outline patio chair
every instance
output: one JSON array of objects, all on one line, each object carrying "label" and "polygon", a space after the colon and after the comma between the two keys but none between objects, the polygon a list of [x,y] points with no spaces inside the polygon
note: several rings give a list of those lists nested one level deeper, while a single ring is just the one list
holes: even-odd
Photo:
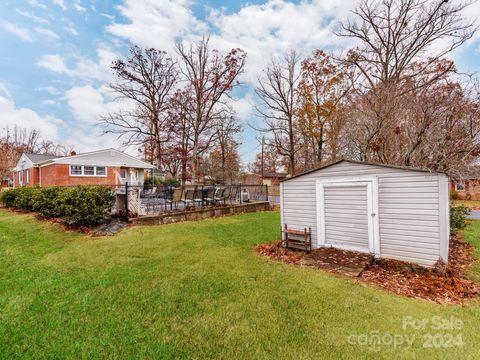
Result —
[{"label": "patio chair", "polygon": [[225,203],[225,188],[217,188],[217,189],[214,196],[214,204],[215,204],[219,203],[223,201],[224,205]]},{"label": "patio chair", "polygon": [[185,198],[183,201],[185,204],[185,208],[187,209],[195,205],[194,197],[195,193],[195,190],[191,189],[187,189],[185,193]]},{"label": "patio chair", "polygon": [[173,193],[170,198],[167,198],[167,203],[171,204],[170,205],[170,209],[172,209],[174,205],[175,209],[177,209],[178,203],[184,201],[182,198],[183,193],[183,189],[181,188],[178,188],[174,189]]},{"label": "patio chair", "polygon": [[163,186],[158,186],[155,191],[155,196],[156,198],[160,198],[165,199],[165,187]]},{"label": "patio chair", "polygon": [[208,205],[214,205],[215,203],[215,195],[216,189],[213,187],[209,187],[211,188],[208,188],[205,194],[204,200],[207,204]]},{"label": "patio chair", "polygon": [[194,192],[194,202],[196,203],[200,203],[198,204],[203,205],[204,201],[204,198],[202,189],[199,187],[197,187]]},{"label": "patio chair", "polygon": [[237,202],[238,199],[239,201],[240,191],[241,190],[240,186],[232,186],[231,188],[229,197],[231,205],[233,202]]},{"label": "patio chair", "polygon": [[154,196],[156,189],[156,187],[151,187],[153,188],[148,188],[143,190],[140,197],[143,198],[150,198]]}]

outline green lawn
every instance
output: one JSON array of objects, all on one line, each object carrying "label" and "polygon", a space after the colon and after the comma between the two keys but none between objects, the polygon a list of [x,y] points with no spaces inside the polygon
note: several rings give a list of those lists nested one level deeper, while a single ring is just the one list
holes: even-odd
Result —
[{"label": "green lawn", "polygon": [[[15,215],[0,209],[0,358],[144,358],[303,359],[381,359],[401,358],[437,359],[441,358],[480,359],[480,302],[465,306],[443,306],[397,296],[320,271],[281,264],[259,256],[251,248],[256,244],[278,238],[279,213],[259,213],[188,223],[151,227],[134,227],[112,237],[94,238],[62,230],[59,226],[40,222],[27,215]],[[464,323],[456,330],[436,330],[430,322],[422,329],[402,329],[402,318],[431,320],[435,316],[445,320],[452,317]],[[473,223],[465,234],[479,246],[480,223]],[[381,335],[385,340],[377,349],[363,344],[366,336]],[[395,347],[389,343],[390,336],[403,339],[408,334],[414,343],[410,348],[405,342]],[[430,348],[423,345],[455,345],[445,349]],[[429,337],[434,335],[437,340],[430,344]]]},{"label": "green lawn", "polygon": [[452,206],[458,206],[463,205],[467,207],[467,208],[471,208],[480,207],[480,200],[452,200],[451,202]]}]

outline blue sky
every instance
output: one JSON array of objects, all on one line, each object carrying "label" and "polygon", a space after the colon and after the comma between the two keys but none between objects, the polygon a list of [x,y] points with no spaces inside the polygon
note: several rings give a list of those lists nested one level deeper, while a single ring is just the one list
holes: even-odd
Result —
[{"label": "blue sky", "polygon": [[[332,35],[332,29],[347,16],[354,5],[354,0],[271,1],[183,0],[127,0],[119,1],[83,0],[27,0],[21,1],[3,0],[0,4],[0,128],[15,124],[39,129],[45,138],[75,146],[78,151],[88,151],[110,146],[119,147],[120,143],[111,136],[104,136],[97,120],[100,115],[117,106],[105,85],[111,80],[109,68],[111,61],[125,54],[131,44],[153,46],[171,52],[176,39],[194,40],[206,33],[210,34],[213,45],[223,51],[236,47],[244,48],[248,53],[246,73],[242,80],[246,84],[236,95],[235,107],[243,123],[257,123],[252,109],[253,85],[257,76],[271,57],[294,48],[306,55],[315,48],[340,51],[353,45]],[[461,71],[475,72],[480,70],[478,37],[451,55]],[[254,131],[246,127],[241,148],[241,156],[244,163],[253,160],[258,149]],[[480,6],[476,2],[465,15],[473,19],[480,18]]]}]

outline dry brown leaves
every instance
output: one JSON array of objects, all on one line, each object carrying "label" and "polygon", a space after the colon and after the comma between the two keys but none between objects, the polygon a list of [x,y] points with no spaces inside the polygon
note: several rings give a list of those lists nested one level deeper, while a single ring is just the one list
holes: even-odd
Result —
[{"label": "dry brown leaves", "polygon": [[448,267],[443,272],[439,273],[437,269],[428,269],[398,261],[388,260],[376,261],[362,273],[360,277],[362,281],[376,286],[403,296],[421,298],[441,304],[460,304],[467,300],[475,298],[480,295],[480,287],[471,281],[464,278],[470,266],[475,260],[473,253],[473,246],[467,243],[458,237],[454,236],[450,240],[449,263]]},{"label": "dry brown leaves", "polygon": [[[480,286],[464,278],[470,266],[475,260],[473,253],[473,247],[458,237],[452,237],[450,243],[449,266],[445,269],[438,267],[430,269],[395,260],[378,260],[369,265],[360,275],[359,279],[363,282],[403,296],[425,299],[440,304],[461,304],[480,295]],[[256,249],[259,253],[279,261],[300,266],[306,253],[283,248],[280,240],[272,243],[259,245]],[[348,260],[346,254],[350,252],[333,250],[329,257],[324,256],[321,260],[328,258],[344,264],[354,263],[358,260]],[[349,256],[356,259],[360,254],[351,252]]]},{"label": "dry brown leaves", "polygon": [[296,251],[288,249],[282,247],[281,241],[271,242],[273,243],[262,244],[257,246],[255,250],[262,255],[267,256],[275,260],[280,261],[291,264],[299,264],[302,258],[304,257],[305,253],[301,251]]}]

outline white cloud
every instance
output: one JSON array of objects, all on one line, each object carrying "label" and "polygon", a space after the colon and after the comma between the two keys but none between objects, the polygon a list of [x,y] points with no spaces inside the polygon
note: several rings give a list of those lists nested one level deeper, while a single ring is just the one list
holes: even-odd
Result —
[{"label": "white cloud", "polygon": [[74,9],[78,12],[87,12],[87,9],[84,7],[82,5],[80,0],[76,0],[78,1],[75,1],[74,6],[73,4]]},{"label": "white cloud", "polygon": [[52,105],[57,105],[58,103],[57,101],[49,99],[45,100],[44,101],[43,99],[42,104],[51,106]]},{"label": "white cloud", "polygon": [[61,56],[54,54],[45,54],[47,55],[43,55],[37,63],[37,65],[44,68],[56,73],[61,74],[69,74],[71,70],[68,67]]},{"label": "white cloud", "polygon": [[353,6],[353,0],[341,1],[342,0],[324,1],[319,0],[311,1],[303,1],[297,4],[281,0],[270,0],[264,4],[244,6],[239,12],[228,15],[218,11],[212,11],[209,17],[209,21],[217,30],[216,34],[212,36],[212,42],[215,46],[225,50],[235,47],[240,47],[248,53],[247,72],[250,80],[254,81],[259,72],[268,62],[272,56],[277,56],[292,49],[296,49],[301,53],[306,54],[317,48],[328,49],[336,49],[345,47],[347,42],[333,35],[333,30],[339,20],[346,17]]},{"label": "white cloud", "polygon": [[56,88],[52,86],[46,86],[44,87],[40,87],[36,89],[36,91],[43,92],[45,92],[51,95],[56,95],[60,94],[60,91]]},{"label": "white cloud", "polygon": [[42,24],[49,24],[49,22],[48,20],[41,17],[33,14],[27,11],[23,11],[19,9],[16,9],[17,13],[23,16],[32,20],[37,23]]},{"label": "white cloud", "polygon": [[78,36],[79,34],[74,25],[72,24],[68,24],[68,25],[64,27],[64,30],[71,34],[75,36]]},{"label": "white cloud", "polygon": [[59,40],[60,38],[54,31],[44,28],[38,28],[36,29],[37,33],[38,33],[43,35],[51,40]]},{"label": "white cloud", "polygon": [[125,0],[124,4],[118,7],[121,13],[125,18],[129,19],[129,23],[115,23],[107,27],[108,31],[117,36],[126,38],[139,45],[147,47],[156,47],[163,50],[171,51],[176,39],[181,38],[188,39],[195,35],[202,34],[208,31],[208,25],[197,19],[189,7],[193,1],[185,0]]},{"label": "white cloud", "polygon": [[21,39],[22,40],[27,42],[31,42],[32,40],[29,30],[25,28],[19,27],[19,26],[9,22],[5,21],[0,25],[7,31],[15,35]]},{"label": "white cloud", "polygon": [[110,67],[113,61],[119,58],[118,54],[112,50],[106,47],[99,47],[97,50],[97,59],[94,60],[82,57],[75,57],[75,64],[73,67],[69,67],[61,56],[57,54],[47,54],[42,56],[37,63],[37,65],[53,72],[81,79],[88,80],[111,81],[111,76]]},{"label": "white cloud", "polygon": [[231,104],[239,120],[243,122],[245,125],[252,115],[254,110],[254,96],[253,91],[248,91],[243,97],[233,100]]},{"label": "white cloud", "polygon": [[0,96],[0,128],[4,130],[7,126],[12,127],[16,125],[22,128],[33,129],[40,131],[43,138],[54,141],[57,140],[57,127],[61,122],[53,116],[41,116],[33,110],[26,108],[17,108],[13,100],[2,96]]},{"label": "white cloud", "polygon": [[105,110],[104,98],[101,92],[91,86],[87,85],[88,86],[79,86],[71,88],[64,94],[71,112],[77,120],[87,123],[97,123],[100,117]]},{"label": "white cloud", "polygon": [[46,9],[48,7],[44,4],[39,2],[40,1],[34,0],[29,0],[27,1],[30,6],[35,7]]},{"label": "white cloud", "polygon": [[164,50],[171,51],[176,40],[183,39],[187,41],[198,38],[206,33],[211,32],[212,46],[224,51],[239,47],[248,52],[247,72],[249,81],[254,81],[260,71],[267,63],[271,57],[292,49],[307,53],[317,48],[331,49],[345,47],[346,41],[333,35],[332,31],[340,19],[345,18],[354,4],[354,0],[305,0],[295,3],[284,0],[271,0],[259,5],[245,5],[238,12],[227,14],[218,10],[211,10],[207,19],[203,21],[195,17],[190,8],[193,2],[185,0],[174,1],[166,0],[125,0],[123,5],[119,7],[121,14],[128,19],[127,23],[115,23],[107,27],[108,31],[117,36],[126,38],[138,45],[156,47]]},{"label": "white cloud", "polygon": [[6,85],[1,82],[0,83],[0,96],[2,96],[2,95],[8,98],[8,99],[12,99],[11,95]]},{"label": "white cloud", "polygon": [[113,101],[107,88],[103,87],[97,88],[88,85],[86,86],[79,86],[73,87],[65,92],[65,98],[75,121],[69,124],[69,132],[70,136],[65,139],[67,143],[71,143],[76,145],[76,149],[80,151],[91,151],[94,149],[112,147],[117,148],[120,144],[115,134],[104,134],[105,129],[100,122],[100,118],[108,112],[117,110],[129,106],[124,102]]},{"label": "white cloud", "polygon": [[52,0],[52,3],[60,7],[64,10],[66,10],[66,7],[64,3],[64,0]]}]

